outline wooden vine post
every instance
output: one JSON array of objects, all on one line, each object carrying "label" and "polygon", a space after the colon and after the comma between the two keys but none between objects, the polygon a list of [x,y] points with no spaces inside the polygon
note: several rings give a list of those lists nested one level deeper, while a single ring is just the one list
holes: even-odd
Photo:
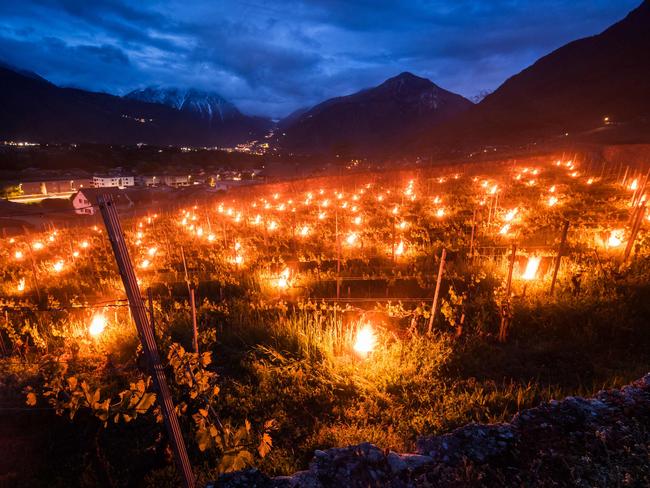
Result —
[{"label": "wooden vine post", "polygon": [[510,257],[506,287],[505,296],[505,300],[501,308],[501,321],[499,333],[499,341],[505,342],[507,336],[507,332],[511,318],[510,301],[512,278],[515,260],[516,260],[516,252],[517,246],[513,243]]},{"label": "wooden vine post", "polygon": [[434,296],[432,303],[432,307],[431,314],[429,318],[428,330],[428,334],[432,333],[433,324],[436,312],[438,298],[445,264],[446,256],[446,250],[444,247],[442,250],[437,278],[435,291]]},{"label": "wooden vine post", "polygon": [[555,262],[554,267],[550,289],[550,294],[553,294],[556,283],[558,273],[560,266],[562,255],[563,255],[567,237],[570,223],[568,220],[565,220],[557,255]]}]

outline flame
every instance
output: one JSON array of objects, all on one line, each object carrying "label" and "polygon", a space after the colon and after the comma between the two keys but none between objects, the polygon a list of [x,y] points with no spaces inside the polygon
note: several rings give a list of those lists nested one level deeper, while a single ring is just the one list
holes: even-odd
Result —
[{"label": "flame", "polygon": [[535,279],[539,265],[541,261],[541,257],[537,256],[531,256],[528,260],[525,270],[521,278],[528,281]]},{"label": "flame", "polygon": [[439,208],[436,212],[436,217],[441,218],[445,215],[445,210],[443,208]]},{"label": "flame", "polygon": [[405,246],[403,241],[400,241],[396,248],[395,249],[395,255],[399,256],[403,254],[405,250]]},{"label": "flame", "polygon": [[21,260],[24,256],[23,252],[19,250],[17,250],[14,254],[14,256],[16,260]]},{"label": "flame", "polygon": [[517,214],[519,210],[518,208],[514,208],[507,212],[504,218],[505,221],[508,222],[512,221]]},{"label": "flame", "polygon": [[619,246],[623,243],[624,237],[624,229],[615,229],[610,232],[610,235],[607,241],[607,245],[611,248],[615,248]]},{"label": "flame", "polygon": [[506,223],[500,230],[499,232],[501,235],[505,235],[509,232],[511,225],[508,223]]},{"label": "flame", "polygon": [[107,324],[107,320],[103,314],[95,314],[92,319],[88,329],[89,334],[94,337],[98,337],[104,330]]},{"label": "flame", "polygon": [[362,356],[366,356],[374,350],[376,345],[377,340],[376,335],[370,324],[365,324],[362,328],[357,331],[355,342],[353,347],[356,352]]},{"label": "flame", "polygon": [[558,198],[554,196],[550,196],[548,200],[548,206],[552,207],[553,206],[558,203]]},{"label": "flame", "polygon": [[290,270],[287,266],[282,272],[277,279],[275,284],[279,288],[284,289],[288,287],[289,283]]},{"label": "flame", "polygon": [[309,226],[305,225],[300,229],[300,234],[302,237],[306,237],[309,233],[310,231]]},{"label": "flame", "polygon": [[357,241],[358,235],[355,233],[353,232],[349,234],[346,239],[347,244],[351,246]]},{"label": "flame", "polygon": [[17,291],[20,292],[24,291],[25,289],[25,278],[21,278],[18,283],[17,286]]},{"label": "flame", "polygon": [[58,273],[59,272],[63,270],[64,265],[64,261],[63,260],[59,260],[55,262],[52,267],[54,272]]}]

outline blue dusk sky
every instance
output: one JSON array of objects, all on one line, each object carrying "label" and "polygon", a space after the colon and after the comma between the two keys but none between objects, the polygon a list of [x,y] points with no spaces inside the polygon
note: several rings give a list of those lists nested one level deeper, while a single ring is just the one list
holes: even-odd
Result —
[{"label": "blue dusk sky", "polygon": [[247,113],[280,118],[295,109],[382,83],[386,79],[406,70],[428,78],[440,86],[470,98],[488,90],[492,90],[543,55],[572,40],[601,32],[640,4],[641,0],[349,0],[278,1],[190,0],[152,1],[144,0],[0,0],[0,60],[35,72],[57,84],[119,94],[150,85],[189,87],[217,91]]}]

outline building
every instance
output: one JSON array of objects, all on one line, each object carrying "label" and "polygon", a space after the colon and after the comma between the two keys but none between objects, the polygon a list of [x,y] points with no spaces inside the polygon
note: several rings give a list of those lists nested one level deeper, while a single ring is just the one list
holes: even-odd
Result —
[{"label": "building", "polygon": [[135,184],[138,186],[151,187],[155,187],[159,186],[162,182],[160,177],[154,176],[146,176],[142,175],[135,178]]},{"label": "building", "polygon": [[78,191],[72,199],[72,204],[76,214],[83,215],[95,215],[98,210],[98,195],[110,194],[118,208],[127,208],[133,206],[134,202],[125,191],[115,187],[109,187],[107,188],[85,188]]},{"label": "building", "polygon": [[135,184],[133,176],[93,176],[93,188],[109,188],[113,187],[122,188],[132,186]]},{"label": "building", "polygon": [[92,186],[92,180],[80,178],[82,179],[69,179],[47,180],[21,182],[20,184],[23,195],[43,195],[65,193],[71,193],[80,189],[83,188]]},{"label": "building", "polygon": [[190,186],[194,183],[193,179],[191,175],[166,175],[163,177],[163,181],[166,186],[178,188],[176,187],[183,187]]}]

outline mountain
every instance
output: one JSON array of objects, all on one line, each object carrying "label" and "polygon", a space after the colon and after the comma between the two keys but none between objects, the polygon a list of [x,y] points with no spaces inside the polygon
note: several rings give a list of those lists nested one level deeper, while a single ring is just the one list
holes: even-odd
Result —
[{"label": "mountain", "polygon": [[471,102],[461,96],[442,89],[427,79],[405,72],[384,82],[377,87],[366,89],[351,95],[329,99],[300,114],[292,114],[293,120],[288,123],[281,121],[279,125],[283,130],[276,141],[284,150],[296,153],[325,153],[352,156],[379,155],[389,148],[399,147],[410,133],[431,128],[455,117],[472,106]]},{"label": "mountain", "polygon": [[261,138],[269,131],[272,125],[267,119],[243,115],[227,102],[220,105],[221,111],[214,109],[220,104],[210,105],[212,116],[206,120],[205,114],[190,110],[193,102],[189,101],[186,108],[179,109],[158,103],[150,103],[133,99],[76,89],[59,87],[32,73],[19,72],[5,66],[0,66],[0,140],[24,140],[40,142],[55,142],[128,144],[145,143],[157,145],[226,146]]},{"label": "mountain", "polygon": [[191,89],[148,87],[147,88],[133,91],[124,96],[125,98],[140,101],[165,105],[181,111],[185,111],[197,115],[201,118],[211,122],[215,121],[222,122],[229,120],[241,118],[243,116],[239,110],[231,103],[216,93]]},{"label": "mountain", "polygon": [[638,136],[648,139],[650,118],[650,1],[646,0],[624,19],[597,35],[574,41],[541,58],[532,65],[506,81],[495,91],[450,124],[424,133],[417,139],[417,147],[425,150],[438,145],[490,145],[563,139],[568,132],[570,138],[614,142],[635,140]]}]

